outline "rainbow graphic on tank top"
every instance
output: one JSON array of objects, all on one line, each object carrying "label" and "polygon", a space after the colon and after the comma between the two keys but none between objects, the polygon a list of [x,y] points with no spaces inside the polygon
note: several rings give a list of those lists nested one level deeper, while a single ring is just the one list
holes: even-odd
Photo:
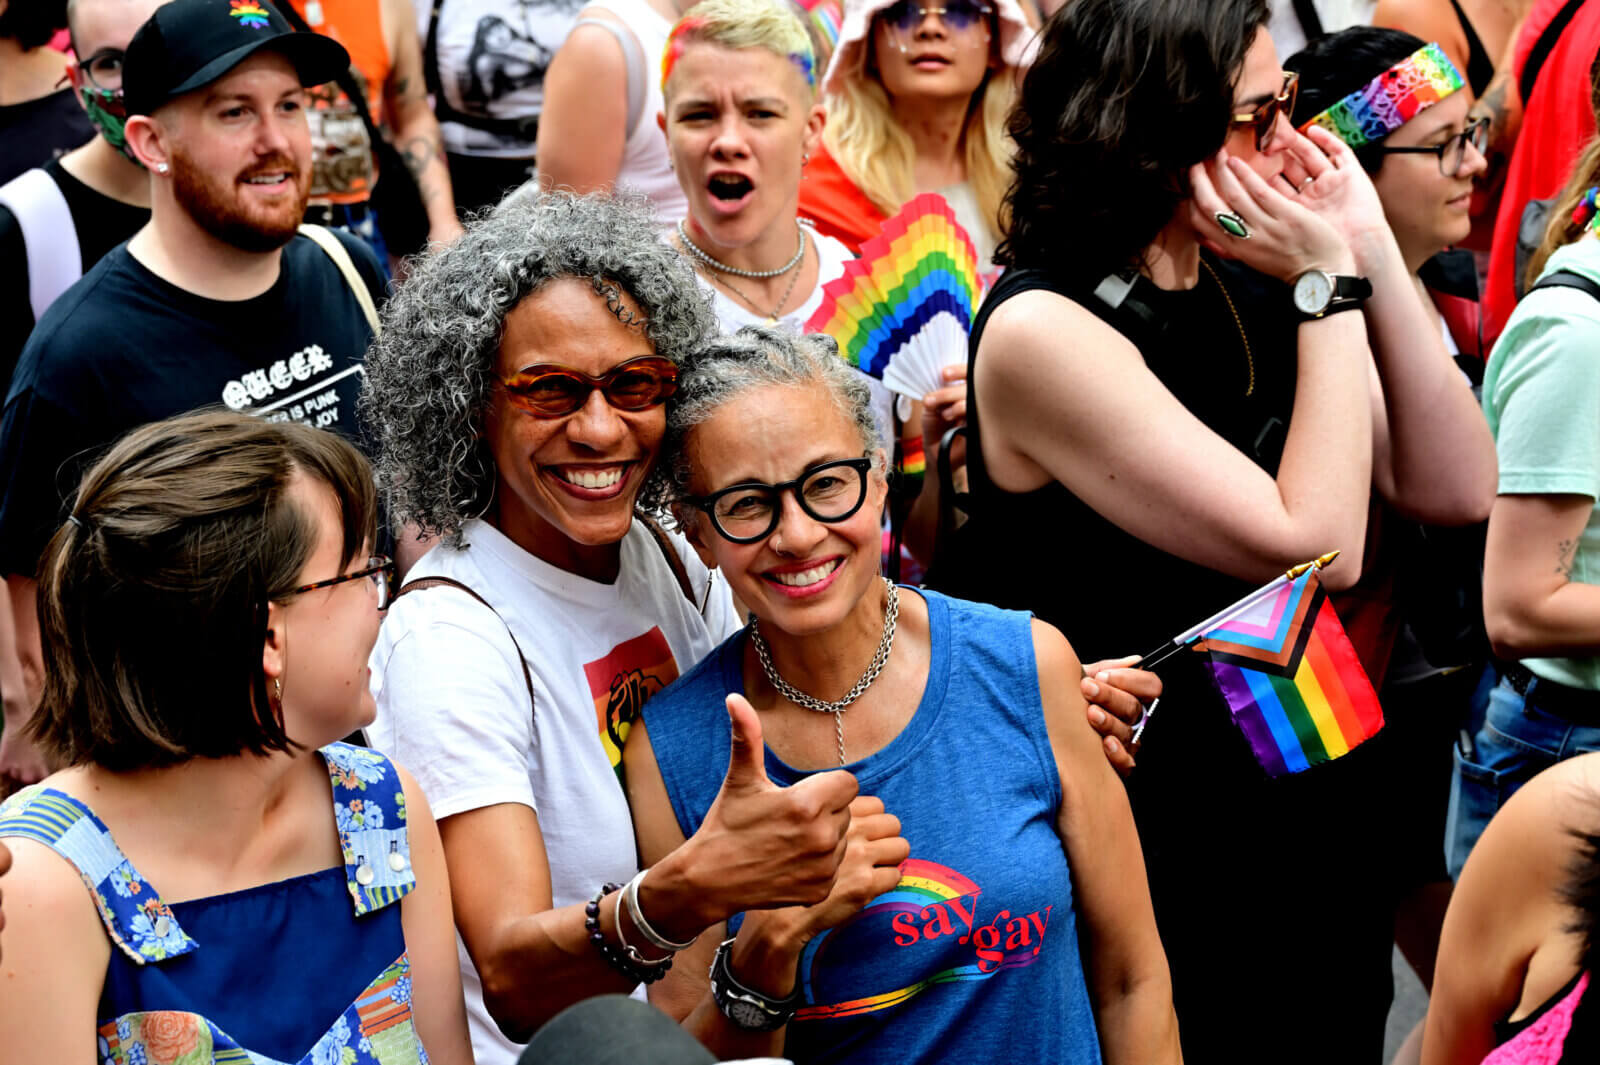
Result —
[{"label": "rainbow graphic on tank top", "polygon": [[[996,973],[1032,964],[1040,954],[1052,906],[1035,913],[1013,915],[1003,909],[987,924],[980,919],[979,902],[983,890],[969,878],[946,866],[926,860],[909,859],[900,865],[901,879],[895,888],[875,899],[846,924],[824,932],[811,942],[802,956],[799,969],[806,1005],[797,1010],[794,1021],[816,1021],[850,1017],[892,1008],[937,985],[989,979]],[[862,922],[887,920],[893,946],[906,947],[948,935],[959,945],[971,947],[973,962],[940,970],[912,983],[883,992],[832,1003],[817,1003],[817,982],[834,936]]]}]

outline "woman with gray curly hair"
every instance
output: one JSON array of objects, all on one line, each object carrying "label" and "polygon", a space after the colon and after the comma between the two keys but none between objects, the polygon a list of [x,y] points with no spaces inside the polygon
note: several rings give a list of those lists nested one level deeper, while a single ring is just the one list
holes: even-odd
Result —
[{"label": "woman with gray curly hair", "polygon": [[[394,519],[439,537],[391,606],[370,663],[379,714],[370,734],[375,747],[409,755],[438,816],[453,892],[470,1023],[478,1065],[511,1063],[522,1039],[562,1008],[594,995],[628,990],[666,974],[673,953],[705,928],[746,907],[816,902],[828,894],[843,856],[855,781],[839,773],[781,790],[763,776],[758,722],[746,705],[729,707],[736,744],[718,809],[702,832],[640,874],[619,753],[643,702],[703,656],[738,623],[728,596],[687,548],[635,513],[635,502],[659,455],[681,360],[714,326],[683,259],[661,242],[639,205],[555,193],[513,198],[421,263],[386,307],[383,334],[369,354],[363,406],[378,439],[377,473]],[[725,1056],[739,1056],[742,1036],[710,1009],[697,1012],[688,1027]]]},{"label": "woman with gray curly hair", "polygon": [[749,327],[701,349],[684,372],[667,427],[667,461],[649,488],[652,498],[668,501],[701,560],[721,569],[751,621],[646,707],[623,756],[643,861],[669,856],[719,816],[719,760],[730,751],[726,728],[709,708],[742,697],[755,707],[772,781],[796,787],[845,769],[871,794],[853,805],[862,862],[839,875],[830,898],[805,910],[753,911],[727,923],[738,935],[713,952],[706,942],[710,991],[733,1023],[769,1030],[786,1024],[783,1054],[797,1062],[976,1061],[992,1056],[994,1032],[1004,1030],[1012,1061],[1177,1063],[1180,1057],[1170,984],[1128,799],[1086,719],[1077,656],[1058,630],[1029,616],[889,583],[879,575],[877,513],[888,491],[867,388],[827,338]]}]

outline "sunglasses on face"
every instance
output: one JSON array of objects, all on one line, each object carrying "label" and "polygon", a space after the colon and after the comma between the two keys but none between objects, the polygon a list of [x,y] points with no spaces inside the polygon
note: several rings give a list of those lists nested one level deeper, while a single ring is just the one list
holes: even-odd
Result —
[{"label": "sunglasses on face", "polygon": [[1298,72],[1285,72],[1282,88],[1276,96],[1271,97],[1248,113],[1234,113],[1231,117],[1230,127],[1250,126],[1254,129],[1256,150],[1264,151],[1271,145],[1278,126],[1278,116],[1288,117],[1292,113],[1298,92]]},{"label": "sunglasses on face", "polygon": [[946,28],[953,32],[961,32],[980,24],[985,25],[994,8],[977,0],[946,0],[944,6],[926,7],[908,0],[898,0],[877,16],[886,27],[903,34],[911,34],[917,31],[928,16],[937,15]]},{"label": "sunglasses on face", "polygon": [[1457,176],[1466,159],[1466,146],[1470,143],[1480,155],[1484,153],[1488,142],[1489,120],[1486,116],[1471,121],[1462,132],[1437,145],[1410,147],[1390,147],[1386,145],[1381,147],[1382,154],[1432,154],[1437,157],[1440,171],[1443,176],[1452,178]]},{"label": "sunglasses on face", "polygon": [[685,503],[707,514],[718,533],[732,543],[749,544],[763,540],[776,529],[782,514],[784,492],[792,492],[804,513],[819,522],[834,524],[847,520],[859,510],[865,499],[872,459],[862,457],[825,462],[807,469],[796,479],[772,485],[761,482],[742,482],[705,496],[686,499]]},{"label": "sunglasses on face", "polygon": [[594,390],[599,389],[613,408],[624,411],[639,411],[666,402],[677,390],[678,367],[669,360],[659,356],[642,356],[622,362],[600,377],[594,377],[573,368],[552,364],[535,365],[499,381],[513,406],[535,417],[558,418],[572,414],[584,406]]},{"label": "sunglasses on face", "polygon": [[122,87],[124,49],[108,47],[101,49],[79,61],[78,68],[90,84],[97,88],[107,91],[117,91]]}]

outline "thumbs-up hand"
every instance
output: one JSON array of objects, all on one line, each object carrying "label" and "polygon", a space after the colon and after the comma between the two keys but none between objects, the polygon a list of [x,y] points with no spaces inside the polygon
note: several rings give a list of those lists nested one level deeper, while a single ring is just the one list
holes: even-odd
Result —
[{"label": "thumbs-up hand", "polygon": [[850,804],[851,821],[846,840],[846,853],[836,873],[832,889],[825,900],[804,910],[804,935],[807,940],[817,933],[845,922],[878,896],[895,888],[900,879],[900,865],[910,856],[910,845],[901,834],[901,823],[896,816],[885,811],[884,803],[878,797],[858,795]]},{"label": "thumbs-up hand", "polygon": [[837,869],[847,850],[847,834],[852,824],[850,805],[858,791],[854,776],[842,771],[821,772],[787,788],[777,786],[767,777],[761,723],[753,707],[742,695],[730,694],[726,701],[732,735],[730,758],[723,784],[702,825],[684,846],[694,851],[693,865],[714,874],[706,880],[714,897],[705,907],[719,919],[744,910],[820,903],[829,896]]}]

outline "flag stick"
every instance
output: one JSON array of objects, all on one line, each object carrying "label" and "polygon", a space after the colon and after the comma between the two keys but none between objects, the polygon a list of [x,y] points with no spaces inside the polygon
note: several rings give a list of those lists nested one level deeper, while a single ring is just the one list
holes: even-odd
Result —
[{"label": "flag stick", "polygon": [[[1332,563],[1341,552],[1334,550],[1318,558],[1292,567],[1283,574],[1231,604],[1216,614],[1172,638],[1155,650],[1142,657],[1136,668],[1147,670],[1153,670],[1180,652],[1189,648],[1206,633],[1214,630],[1254,605],[1279,593],[1282,588],[1302,575],[1309,569],[1321,569]],[[1132,741],[1138,743],[1159,701],[1159,696],[1147,708],[1133,731]]]}]

